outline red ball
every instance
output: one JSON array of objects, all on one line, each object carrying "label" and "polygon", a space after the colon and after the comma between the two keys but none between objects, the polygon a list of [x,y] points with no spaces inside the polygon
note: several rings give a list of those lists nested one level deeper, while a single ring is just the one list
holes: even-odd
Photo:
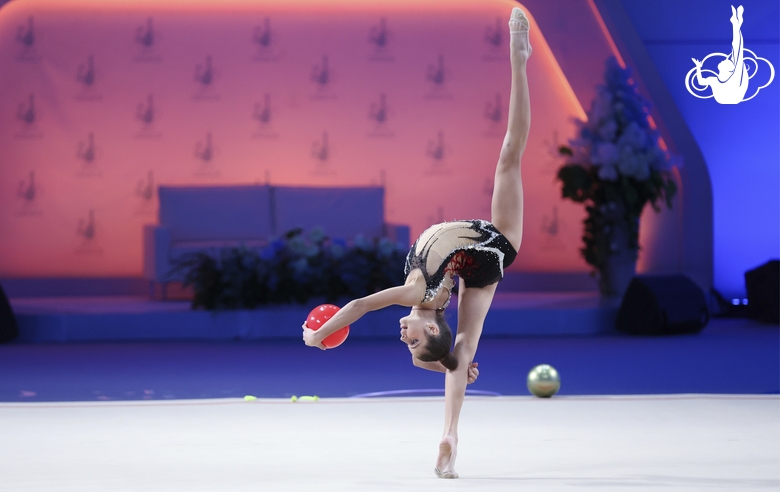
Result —
[{"label": "red ball", "polygon": [[[309,314],[306,322],[306,326],[311,329],[316,331],[328,320],[334,316],[340,309],[339,307],[331,304],[323,304],[313,309]],[[349,333],[349,325],[340,329],[323,339],[322,344],[328,348],[333,348],[343,344]]]}]

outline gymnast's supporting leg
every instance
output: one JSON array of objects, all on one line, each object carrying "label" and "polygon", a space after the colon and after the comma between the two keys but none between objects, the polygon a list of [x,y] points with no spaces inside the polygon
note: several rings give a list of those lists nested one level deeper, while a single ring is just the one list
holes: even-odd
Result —
[{"label": "gymnast's supporting leg", "polygon": [[[510,34],[510,50],[512,69],[512,83],[509,108],[507,133],[503,143],[495,176],[492,210],[492,222],[507,238],[514,248],[518,251],[522,238],[523,195],[520,171],[520,159],[526,145],[530,124],[530,109],[526,65],[531,49],[528,39],[528,20],[519,8],[514,8],[509,22]],[[467,289],[460,279],[458,310],[458,328],[453,352],[459,363],[456,371],[447,371],[445,378],[445,419],[444,434],[440,443],[436,469],[437,475],[442,478],[458,478],[454,468],[457,451],[459,417],[465,395],[468,366],[475,355],[485,319],[493,298],[497,284],[478,289]]]}]

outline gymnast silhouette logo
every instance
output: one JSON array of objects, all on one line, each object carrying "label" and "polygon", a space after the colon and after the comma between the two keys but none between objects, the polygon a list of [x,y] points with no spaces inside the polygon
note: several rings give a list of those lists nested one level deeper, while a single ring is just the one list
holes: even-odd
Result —
[{"label": "gymnast silhouette logo", "polygon": [[264,99],[262,103],[258,102],[254,104],[254,110],[252,114],[252,118],[259,122],[261,125],[266,126],[271,124],[272,118],[271,99],[270,94],[266,93],[264,96]]},{"label": "gymnast silhouette logo", "polygon": [[90,87],[94,85],[95,81],[95,71],[94,56],[89,54],[86,64],[81,64],[78,66],[76,80],[81,83],[85,87]]},{"label": "gymnast silhouette logo", "polygon": [[153,19],[149,17],[145,26],[139,26],[136,30],[135,41],[145,50],[150,50],[154,47],[155,41],[155,31],[153,27]]},{"label": "gymnast silhouette logo", "polygon": [[253,31],[252,37],[252,41],[258,45],[263,50],[267,50],[271,49],[273,38],[274,37],[271,29],[270,18],[266,17],[262,26],[256,26]]},{"label": "gymnast silhouette logo", "polygon": [[212,141],[212,132],[207,132],[205,140],[199,141],[196,143],[195,156],[197,158],[206,164],[211,163],[214,157],[214,149]]},{"label": "gymnast silhouette logo", "polygon": [[149,203],[153,200],[154,196],[154,186],[153,171],[149,170],[146,180],[143,179],[138,181],[135,191],[135,195],[143,199],[144,203]]},{"label": "gymnast silhouette logo", "polygon": [[138,103],[136,111],[136,119],[142,123],[144,127],[148,128],[148,127],[152,126],[155,120],[155,108],[154,104],[153,95],[149,93],[146,103]]},{"label": "gymnast silhouette logo", "polygon": [[380,18],[378,25],[371,26],[369,30],[368,40],[374,51],[369,56],[369,61],[381,61],[390,62],[394,61],[394,57],[389,52],[388,48],[391,37],[391,33],[387,26],[387,21],[384,16]]},{"label": "gymnast silhouette logo", "polygon": [[505,26],[500,18],[496,18],[495,24],[486,27],[483,39],[493,50],[499,50],[503,46]]},{"label": "gymnast silhouette logo", "polygon": [[432,158],[436,162],[443,162],[445,155],[445,149],[443,132],[439,130],[436,140],[429,140],[426,153],[428,157]]},{"label": "gymnast silhouette logo", "polygon": [[541,230],[545,236],[545,240],[542,245],[542,249],[549,250],[560,250],[565,249],[565,245],[561,238],[561,233],[566,228],[564,223],[560,220],[558,212],[558,206],[554,205],[552,209],[551,215],[544,215],[542,221]]},{"label": "gymnast silhouette logo", "polygon": [[[774,66],[766,59],[758,56],[752,51],[744,47],[744,41],[741,31],[744,9],[742,5],[736,9],[731,5],[732,14],[730,21],[732,25],[732,50],[730,54],[718,53],[711,53],[702,60],[692,59],[695,66],[687,74],[685,78],[686,89],[695,97],[704,99],[712,97],[720,104],[737,104],[751,99],[757,95],[759,91],[769,85],[774,77]],[[768,68],[769,72],[768,80],[762,85],[753,84],[754,90],[748,95],[750,82],[759,72],[760,62],[764,62]],[[717,64],[717,72],[703,67],[708,59],[713,59],[713,63],[720,60]]]},{"label": "gymnast silhouette logo", "polygon": [[325,131],[322,136],[322,140],[313,142],[312,147],[312,156],[316,159],[322,163],[327,163],[330,156],[330,147],[328,133],[329,132]]},{"label": "gymnast silhouette logo", "polygon": [[35,171],[30,171],[28,180],[20,180],[16,195],[20,202],[20,207],[16,212],[16,216],[37,216],[42,215],[42,212],[37,205],[37,202],[42,190],[35,180]]},{"label": "gymnast silhouette logo", "polygon": [[77,157],[83,161],[85,165],[89,165],[93,164],[96,160],[97,156],[94,138],[94,133],[90,131],[86,142],[82,141],[78,142],[77,153]]},{"label": "gymnast silhouette logo", "polygon": [[28,98],[28,101],[25,103],[20,103],[17,110],[16,118],[27,126],[31,126],[35,124],[36,120],[36,112],[35,99],[34,94],[31,93]]},{"label": "gymnast silhouette logo", "polygon": [[36,38],[34,26],[34,21],[32,16],[30,16],[26,25],[20,25],[17,27],[16,40],[18,42],[23,46],[28,49],[32,48],[34,46]]},{"label": "gymnast silhouette logo", "polygon": [[203,88],[210,87],[214,80],[214,71],[212,65],[212,55],[207,55],[204,64],[198,64],[195,68],[195,79]]},{"label": "gymnast silhouette logo", "polygon": [[369,111],[369,118],[373,120],[378,126],[382,126],[386,123],[388,116],[388,112],[386,100],[386,95],[383,93],[381,93],[378,102],[372,102]]},{"label": "gymnast silhouette logo", "polygon": [[19,186],[17,192],[17,196],[22,199],[26,203],[34,203],[37,193],[37,186],[35,182],[35,174],[32,170],[29,175],[29,180],[25,181],[20,181]]},{"label": "gymnast silhouette logo", "polygon": [[485,108],[484,113],[484,117],[493,125],[500,124],[503,119],[503,105],[500,93],[497,93],[493,101],[487,102]]},{"label": "gymnast silhouette logo", "polygon": [[93,209],[90,209],[86,220],[82,218],[78,220],[77,231],[77,235],[83,238],[86,242],[90,242],[95,239],[96,233],[96,227],[94,211]]},{"label": "gymnast silhouette logo", "polygon": [[446,69],[444,63],[444,55],[439,55],[435,64],[428,64],[426,76],[427,81],[431,82],[435,88],[439,89],[443,88],[446,80]]},{"label": "gymnast silhouette logo", "polygon": [[326,55],[322,57],[322,62],[319,66],[315,64],[312,68],[310,79],[317,84],[318,88],[322,90],[326,89],[331,80],[331,74],[328,62],[328,58]]}]

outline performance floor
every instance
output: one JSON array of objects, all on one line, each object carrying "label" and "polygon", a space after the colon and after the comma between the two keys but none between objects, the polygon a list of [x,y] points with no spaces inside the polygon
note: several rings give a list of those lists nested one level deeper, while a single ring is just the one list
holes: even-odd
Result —
[{"label": "performance floor", "polygon": [[468,397],[463,409],[457,465],[459,480],[436,479],[433,471],[441,429],[443,401],[439,398],[324,399],[314,402],[227,399],[138,402],[44,403],[0,403],[0,473],[3,490],[92,491],[394,491],[474,490],[478,491],[639,490],[688,491],[776,491],[780,486],[780,400],[774,395],[656,395],[652,396],[560,397],[544,400],[531,397]]},{"label": "performance floor", "polygon": [[[743,319],[715,319],[698,335],[641,339],[625,335],[503,338],[483,338],[476,358],[482,372],[471,390],[497,396],[468,396],[463,408],[456,480],[441,480],[433,472],[443,418],[442,375],[414,368],[403,345],[396,340],[351,340],[336,349],[324,352],[306,347],[298,340],[266,342],[154,342],[43,344],[15,343],[0,345],[0,491],[183,491],[246,490],[283,491],[590,490],[739,491],[780,490],[780,330]],[[524,380],[529,369],[540,362],[554,365],[562,375],[561,393],[548,400],[527,396]],[[291,403],[290,396],[319,395],[319,401]],[[387,398],[368,396],[379,391],[414,396]],[[245,394],[260,398],[245,402]]]}]

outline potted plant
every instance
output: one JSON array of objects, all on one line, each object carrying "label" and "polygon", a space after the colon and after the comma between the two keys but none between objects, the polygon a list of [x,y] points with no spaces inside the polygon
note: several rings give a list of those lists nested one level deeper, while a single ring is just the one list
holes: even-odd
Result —
[{"label": "potted plant", "polygon": [[584,223],[582,256],[598,276],[600,293],[606,296],[621,296],[634,275],[639,249],[639,219],[648,201],[656,212],[660,211],[660,201],[670,208],[677,189],[671,171],[676,162],[660,144],[658,132],[650,123],[648,102],[639,94],[629,69],[621,67],[613,56],[606,63],[605,84],[599,86],[597,96],[587,114],[587,121],[575,120],[576,136],[558,150],[566,160],[558,171],[557,178],[562,184],[562,197],[585,205],[587,213]]}]

